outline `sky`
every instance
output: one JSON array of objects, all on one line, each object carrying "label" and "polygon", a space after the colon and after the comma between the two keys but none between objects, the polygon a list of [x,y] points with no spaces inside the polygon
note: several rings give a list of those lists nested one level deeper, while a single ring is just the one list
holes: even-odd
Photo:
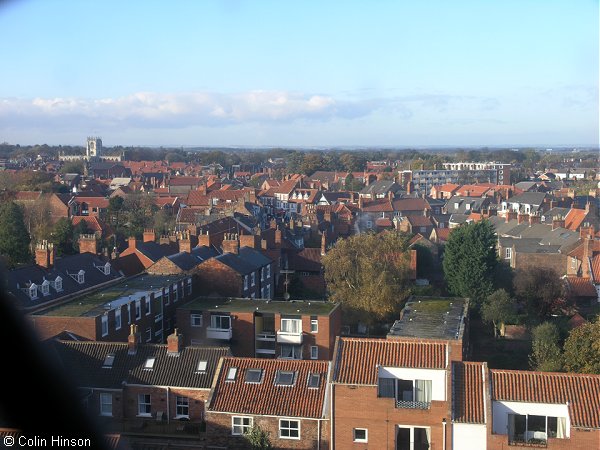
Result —
[{"label": "sky", "polygon": [[295,147],[368,146],[599,146],[599,0],[445,0],[311,1],[251,0],[151,1],[11,0],[0,2],[0,141],[16,144],[84,145],[87,135],[101,135],[105,146],[125,145]]}]

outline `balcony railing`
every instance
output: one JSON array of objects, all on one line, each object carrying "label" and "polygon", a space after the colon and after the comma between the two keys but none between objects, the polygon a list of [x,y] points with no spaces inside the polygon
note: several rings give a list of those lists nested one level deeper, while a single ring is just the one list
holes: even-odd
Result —
[{"label": "balcony railing", "polygon": [[277,333],[277,342],[281,344],[293,344],[298,345],[302,344],[303,336],[301,332],[298,333],[286,332],[279,330]]},{"label": "balcony railing", "polygon": [[227,340],[231,340],[232,336],[232,328],[225,329],[221,328],[216,328],[208,327],[206,330],[206,335],[207,339]]},{"label": "balcony railing", "polygon": [[396,400],[396,405],[395,403],[396,408],[413,409],[430,409],[430,402],[414,401],[408,401]]},{"label": "balcony railing", "polygon": [[262,331],[264,332],[258,333],[256,335],[256,340],[259,341],[265,341],[274,342],[276,339],[276,334],[273,330],[273,332],[268,332]]},{"label": "balcony railing", "polygon": [[514,446],[536,448],[547,448],[548,444],[547,443],[547,439],[537,438],[531,438],[526,441],[522,435],[520,437],[518,436],[510,437],[509,435],[508,444],[510,446]]},{"label": "balcony railing", "polygon": [[128,434],[163,435],[167,435],[191,438],[191,437],[204,438],[205,425],[201,422],[180,421],[172,418],[170,422],[163,420],[135,418],[136,419],[122,419],[118,420],[114,419],[106,421],[105,428],[110,431]]}]

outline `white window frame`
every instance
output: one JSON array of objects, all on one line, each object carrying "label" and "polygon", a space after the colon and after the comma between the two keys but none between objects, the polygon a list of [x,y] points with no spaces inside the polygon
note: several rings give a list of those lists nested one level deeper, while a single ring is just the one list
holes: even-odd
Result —
[{"label": "white window frame", "polygon": [[[281,321],[281,332],[285,333],[296,334],[302,334],[302,320],[298,319],[282,318]],[[295,327],[299,330],[294,331]]]},{"label": "white window frame", "polygon": [[246,290],[248,289],[248,277],[249,276],[245,275],[243,277],[243,289]]},{"label": "white window frame", "polygon": [[232,416],[232,428],[231,435],[243,435],[253,427],[253,417],[247,416]]},{"label": "white window frame", "polygon": [[112,408],[112,393],[99,393],[99,400],[100,416],[112,417],[113,413]]},{"label": "white window frame", "polygon": [[121,309],[120,307],[116,309],[115,310],[115,330],[117,330],[121,329],[122,325],[122,320]]},{"label": "white window frame", "polygon": [[230,382],[234,382],[236,380],[238,371],[237,367],[230,367],[227,372],[226,377],[226,381]]},{"label": "white window frame", "polygon": [[151,305],[151,299],[149,295],[145,298],[146,312],[146,316],[150,315],[151,313],[152,308]]},{"label": "white window frame", "polygon": [[62,278],[59,276],[58,275],[54,283],[55,289],[58,292],[62,291]]},{"label": "white window frame", "polygon": [[136,320],[140,320],[141,318],[141,299],[137,299],[139,300],[135,300],[135,316]]},{"label": "white window frame", "polygon": [[316,360],[317,358],[318,360],[318,346],[311,346],[310,349],[310,359]]},{"label": "white window frame", "polygon": [[509,248],[505,248],[505,259],[511,259],[512,257],[512,248],[508,247]]},{"label": "white window frame", "polygon": [[192,280],[193,279],[189,278],[187,280],[187,293],[188,295],[192,295]]},{"label": "white window frame", "polygon": [[311,325],[310,323],[311,329],[311,333],[318,333],[318,319],[311,319]]},{"label": "white window frame", "polygon": [[178,283],[174,283],[172,287],[173,300],[173,304],[174,303],[178,301],[179,294],[178,296],[178,287],[179,289]]},{"label": "white window frame", "polygon": [[29,297],[33,300],[38,298],[37,291],[37,286],[34,284],[32,284],[29,288]]},{"label": "white window frame", "polygon": [[190,317],[190,321],[191,327],[202,327],[203,325],[203,315],[201,314],[191,314]]},{"label": "white window frame", "polygon": [[[280,439],[284,439],[299,440],[301,439],[301,424],[300,420],[294,419],[290,419],[286,418],[284,419],[279,419],[279,431],[278,435]],[[294,433],[292,432],[297,432],[297,436],[290,436],[290,433]],[[283,426],[285,421],[287,422],[287,426]],[[292,427],[293,422],[297,427]],[[287,433],[287,436],[283,435]]]},{"label": "white window frame", "polygon": [[256,284],[256,274],[257,273],[253,272],[251,274],[251,286],[255,286]]},{"label": "white window frame", "polygon": [[85,282],[85,272],[82,268],[77,274],[77,280],[78,284],[84,284]]},{"label": "white window frame", "polygon": [[50,294],[50,289],[49,282],[46,280],[45,279],[41,286],[43,296],[46,296]]},{"label": "white window frame", "polygon": [[[363,443],[367,443],[368,441],[368,429],[366,428],[353,428],[353,442]],[[364,431],[364,438],[357,438],[357,431]]]},{"label": "white window frame", "polygon": [[265,287],[265,296],[264,298],[270,299],[271,297],[271,285],[269,284],[268,283]]},{"label": "white window frame", "polygon": [[108,262],[104,265],[103,270],[104,275],[110,275],[110,272],[111,266],[109,262]]},{"label": "white window frame", "polygon": [[107,316],[106,314],[101,316],[101,331],[102,337],[104,337],[108,335],[108,314]]},{"label": "white window frame", "polygon": [[151,342],[152,338],[152,328],[150,327],[146,329],[146,342]]},{"label": "white window frame", "polygon": [[151,394],[138,394],[138,412],[137,417],[151,417],[152,413],[151,404]]},{"label": "white window frame", "polygon": [[[177,396],[176,399],[176,414],[175,419],[184,418],[189,418],[189,397]],[[184,414],[184,411],[188,411],[186,412]]]},{"label": "white window frame", "polygon": [[267,264],[269,265],[265,266],[266,268],[266,277],[264,278],[269,279],[271,275],[271,264]]},{"label": "white window frame", "polygon": [[[425,426],[413,426],[397,425],[396,428],[410,429],[409,440],[409,448],[410,450],[414,450],[414,432],[416,428],[426,429],[427,430],[428,428],[429,432],[428,434],[430,441],[429,443],[431,447],[431,427]],[[394,431],[397,433],[397,430]]]},{"label": "white window frame", "polygon": [[[231,316],[227,315],[218,315],[214,314],[216,315],[211,315],[211,320],[210,327],[215,329],[224,330],[230,330],[232,326],[231,321]],[[221,321],[225,318],[229,321],[229,326],[227,327],[222,327]]]}]

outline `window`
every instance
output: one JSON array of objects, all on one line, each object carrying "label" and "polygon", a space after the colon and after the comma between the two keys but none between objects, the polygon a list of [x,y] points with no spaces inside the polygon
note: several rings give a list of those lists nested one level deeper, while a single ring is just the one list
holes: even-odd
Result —
[{"label": "window", "polygon": [[231,316],[211,315],[211,328],[214,328],[227,330],[231,328],[230,317]]},{"label": "window", "polygon": [[390,378],[380,378],[378,396],[381,397],[395,398],[398,403],[397,407],[416,408],[425,406],[431,402],[432,384],[432,380],[406,380]]},{"label": "window", "polygon": [[269,284],[268,283],[265,287],[265,294],[264,298],[270,299],[271,297],[271,285]]},{"label": "window", "polygon": [[136,300],[135,302],[136,320],[139,320],[141,317],[141,300]]},{"label": "window", "polygon": [[310,355],[311,359],[318,359],[318,346],[311,346],[310,349]]},{"label": "window", "polygon": [[191,326],[194,327],[202,327],[203,323],[202,316],[201,314],[191,314]]},{"label": "window", "polygon": [[151,313],[151,300],[149,296],[145,298],[146,314],[146,315],[150,315]]},{"label": "window", "polygon": [[38,298],[37,293],[37,286],[34,284],[32,284],[29,288],[29,295],[32,300]]},{"label": "window", "polygon": [[372,221],[367,221],[366,224],[367,228],[371,229],[373,226],[373,225]]},{"label": "window", "polygon": [[419,232],[422,233],[426,232],[426,227],[419,227]]},{"label": "window", "polygon": [[128,320],[128,324],[131,324],[131,304],[128,304],[127,306]]},{"label": "window", "polygon": [[245,275],[243,277],[243,286],[244,290],[247,290],[248,288],[248,277],[249,276]]},{"label": "window", "polygon": [[281,332],[295,334],[300,334],[302,331],[302,324],[301,319],[287,319],[281,318]]},{"label": "window", "polygon": [[532,415],[508,414],[508,426],[509,442],[527,442],[533,439],[546,441],[549,438],[558,438],[562,439],[567,438],[566,417],[559,417]]},{"label": "window", "polygon": [[226,380],[227,381],[235,381],[237,373],[237,368],[235,367],[230,367],[227,373]]},{"label": "window", "polygon": [[353,431],[353,441],[356,442],[360,442],[364,443],[368,442],[368,430],[366,429],[358,428],[354,428]]},{"label": "window", "polygon": [[173,302],[176,302],[178,299],[178,284],[176,283],[175,282],[172,286],[172,292]]},{"label": "window", "polygon": [[103,416],[112,416],[112,394],[110,393],[100,393],[99,397],[100,409],[100,415]]},{"label": "window", "polygon": [[253,272],[251,274],[251,286],[255,286],[256,278],[256,274],[257,273]]},{"label": "window", "polygon": [[246,371],[245,378],[245,382],[247,383],[256,384],[260,384],[262,377],[262,369],[247,369]]},{"label": "window", "polygon": [[55,289],[57,292],[62,291],[62,278],[59,276],[58,276],[55,281]]},{"label": "window", "polygon": [[292,371],[283,371],[279,370],[276,372],[275,385],[280,386],[294,386],[296,372]]},{"label": "window", "polygon": [[187,294],[190,295],[192,294],[192,282],[191,278],[188,278],[187,281]]},{"label": "window", "polygon": [[105,275],[110,275],[111,266],[109,262],[108,262],[104,265],[103,270],[103,271]]},{"label": "window", "polygon": [[283,439],[300,439],[300,422],[297,420],[280,419],[279,424],[279,437]]},{"label": "window", "polygon": [[280,358],[285,359],[302,359],[302,345],[284,345],[286,344],[280,346]]},{"label": "window", "polygon": [[266,269],[266,276],[265,276],[267,279],[270,278],[271,274],[271,266],[270,264],[265,267]]},{"label": "window", "polygon": [[49,283],[46,279],[42,284],[42,294],[45,296],[49,295]]},{"label": "window", "polygon": [[153,357],[151,357],[146,360],[144,367],[145,370],[152,370],[154,366],[155,362],[155,358]]},{"label": "window", "polygon": [[263,266],[261,269],[260,267],[261,281],[264,281],[265,269]]},{"label": "window", "polygon": [[104,361],[103,364],[103,368],[112,368],[114,361],[115,357],[115,353],[111,353],[106,356]]},{"label": "window", "polygon": [[121,315],[121,311],[120,306],[119,308],[115,310],[115,329],[117,330],[121,329],[122,323]]},{"label": "window", "polygon": [[150,327],[146,329],[146,342],[151,342],[152,338],[152,328]]},{"label": "window", "polygon": [[511,259],[512,255],[512,248],[506,248],[505,251],[505,259]]},{"label": "window", "polygon": [[83,284],[85,281],[85,272],[84,270],[80,270],[77,275],[77,281],[79,284]]},{"label": "window", "polygon": [[184,417],[189,418],[189,400],[187,397],[183,397],[177,396],[176,399],[176,417],[174,418],[182,418]]},{"label": "window", "polygon": [[396,430],[396,441],[399,449],[414,450],[429,449],[431,444],[430,437],[430,428],[403,426],[398,426]]},{"label": "window", "polygon": [[233,416],[232,419],[232,435],[242,435],[250,431],[253,425],[253,417]]},{"label": "window", "polygon": [[316,316],[312,316],[314,317],[311,317],[311,333],[317,333],[318,331],[318,320]]},{"label": "window", "polygon": [[101,322],[102,334],[103,337],[108,335],[108,317],[107,315],[103,315],[101,318]]},{"label": "window", "polygon": [[577,267],[577,259],[575,258],[571,258],[571,267],[572,269],[576,269]]},{"label": "window", "polygon": [[155,317],[155,323],[157,323],[162,322],[163,316],[163,314],[162,313],[158,313]]},{"label": "window", "polygon": [[205,373],[207,368],[207,361],[202,360],[200,361],[199,361],[197,366],[196,373]]},{"label": "window", "polygon": [[150,394],[138,394],[138,416],[151,416],[151,398]]},{"label": "window", "polygon": [[320,374],[316,373],[311,373],[309,374],[308,383],[308,387],[311,388],[319,388],[320,384]]}]

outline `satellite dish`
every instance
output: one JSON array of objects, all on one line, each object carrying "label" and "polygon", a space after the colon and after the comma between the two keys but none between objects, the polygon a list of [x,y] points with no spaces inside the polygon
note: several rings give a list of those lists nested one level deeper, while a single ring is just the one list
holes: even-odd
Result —
[{"label": "satellite dish", "polygon": [[285,300],[289,300],[290,298],[290,294],[287,292],[284,293],[284,298]]}]

